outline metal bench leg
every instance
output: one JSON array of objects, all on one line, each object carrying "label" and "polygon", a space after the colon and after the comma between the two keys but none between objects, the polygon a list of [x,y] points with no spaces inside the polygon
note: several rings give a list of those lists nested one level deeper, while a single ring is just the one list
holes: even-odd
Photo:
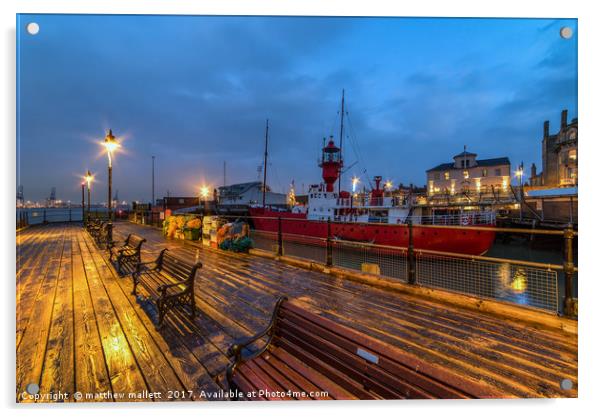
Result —
[{"label": "metal bench leg", "polygon": [[196,315],[196,305],[195,301],[194,292],[191,292],[190,297],[190,303],[191,313],[190,315],[192,319],[195,319]]},{"label": "metal bench leg", "polygon": [[137,291],[136,291],[138,283],[138,275],[137,273],[133,273],[132,275],[133,283],[133,287],[132,294],[136,296],[137,296]]}]

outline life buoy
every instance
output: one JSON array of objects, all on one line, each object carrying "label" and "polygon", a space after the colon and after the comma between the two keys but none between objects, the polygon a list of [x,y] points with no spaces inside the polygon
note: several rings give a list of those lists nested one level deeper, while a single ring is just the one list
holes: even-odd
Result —
[{"label": "life buoy", "polygon": [[461,217],[460,222],[461,220],[461,225],[466,226],[470,224],[470,218],[468,214],[462,214]]},{"label": "life buoy", "polygon": [[397,220],[397,224],[401,224],[402,223],[401,219],[398,218]]}]

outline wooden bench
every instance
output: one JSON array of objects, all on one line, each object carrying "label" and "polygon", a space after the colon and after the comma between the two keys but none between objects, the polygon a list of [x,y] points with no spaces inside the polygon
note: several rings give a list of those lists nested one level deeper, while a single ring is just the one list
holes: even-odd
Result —
[{"label": "wooden bench", "polygon": [[99,227],[94,228],[91,233],[92,236],[96,242],[99,247],[104,245],[109,251],[113,247],[115,242],[112,241],[109,235],[109,228],[113,226],[108,222],[102,222]]},{"label": "wooden bench", "polygon": [[187,309],[190,317],[194,319],[196,312],[194,289],[195,276],[198,269],[203,266],[200,262],[192,263],[174,256],[167,249],[163,249],[155,261],[144,263],[138,263],[136,270],[132,275],[133,281],[133,294],[138,296],[138,285],[142,286],[151,300],[155,302],[158,312],[158,325],[162,327],[165,316],[168,311],[177,307]]},{"label": "wooden bench", "polygon": [[141,248],[146,239],[134,234],[129,234],[125,240],[123,245],[119,247],[112,246],[109,251],[109,260],[112,262],[116,262],[117,266],[117,270],[119,274],[122,274],[123,267],[126,266],[130,268],[130,272],[133,272],[137,264],[141,263]]},{"label": "wooden bench", "polygon": [[[465,378],[436,364],[427,362],[402,350],[301,308],[281,297],[277,303],[269,325],[255,336],[235,342],[227,352],[232,361],[226,371],[226,378],[230,389],[242,390],[245,399],[268,400],[297,399],[312,399],[310,393],[327,392],[329,397],[316,399],[395,399],[436,398],[498,398],[502,395],[486,384]],[[248,345],[257,345],[259,341],[265,343],[253,353],[248,353]],[[261,392],[290,393],[282,396],[268,395],[262,397],[257,394]],[[256,393],[250,399],[248,393]]]}]

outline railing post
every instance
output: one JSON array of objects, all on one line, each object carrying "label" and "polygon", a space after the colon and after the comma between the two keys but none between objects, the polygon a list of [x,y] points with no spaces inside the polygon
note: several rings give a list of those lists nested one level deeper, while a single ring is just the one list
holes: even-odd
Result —
[{"label": "railing post", "polygon": [[278,218],[278,246],[277,255],[282,257],[283,253],[283,248],[282,229],[282,219],[280,215]]},{"label": "railing post", "polygon": [[47,222],[46,209],[44,209],[43,212],[43,223],[46,224]]},{"label": "railing post", "polygon": [[416,284],[416,279],[415,258],[413,238],[413,223],[410,219],[408,222],[408,242],[407,275],[407,279],[408,283],[413,285]]},{"label": "railing post", "polygon": [[69,210],[69,222],[72,222],[72,211],[70,207]]},{"label": "railing post", "polygon": [[329,218],[327,222],[327,230],[326,251],[326,265],[330,267],[333,263],[333,251],[331,233],[331,219]]},{"label": "railing post", "polygon": [[574,265],[573,246],[574,232],[572,224],[570,222],[568,226],[564,231],[564,263],[565,285],[565,291],[563,309],[564,316],[573,317],[577,316],[575,301],[573,295],[573,282],[575,266]]}]

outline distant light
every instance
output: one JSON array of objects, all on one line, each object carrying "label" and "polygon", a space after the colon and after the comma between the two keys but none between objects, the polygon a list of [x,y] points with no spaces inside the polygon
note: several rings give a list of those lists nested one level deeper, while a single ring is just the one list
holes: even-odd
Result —
[{"label": "distant light", "polygon": [[355,193],[357,185],[360,181],[359,178],[355,177],[353,177],[352,180],[352,191]]},{"label": "distant light", "polygon": [[202,198],[206,199],[209,195],[209,188],[206,186],[202,186],[200,190],[200,194]]}]

